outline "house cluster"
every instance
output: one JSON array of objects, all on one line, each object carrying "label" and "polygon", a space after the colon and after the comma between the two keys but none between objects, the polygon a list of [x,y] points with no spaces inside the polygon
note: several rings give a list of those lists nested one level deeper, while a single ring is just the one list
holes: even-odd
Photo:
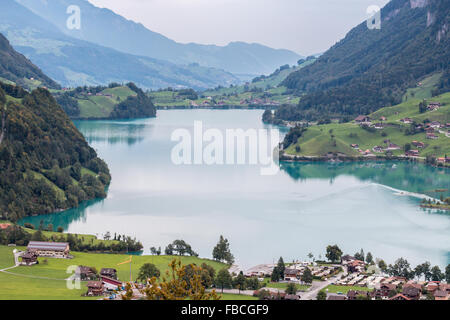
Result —
[{"label": "house cluster", "polygon": [[78,269],[81,280],[90,280],[87,285],[88,290],[86,294],[88,296],[103,296],[109,293],[124,289],[124,283],[118,280],[117,274],[117,270],[112,268],[102,268],[98,277],[96,273],[94,268],[80,266]]},{"label": "house cluster", "polygon": [[25,252],[20,256],[22,265],[30,266],[38,263],[38,257],[42,257],[59,258],[65,259],[69,258],[70,248],[68,243],[56,242],[50,242],[30,241]]},{"label": "house cluster", "polygon": [[437,110],[441,107],[441,103],[437,102],[430,102],[429,104],[428,102],[427,109],[429,111],[433,111]]}]

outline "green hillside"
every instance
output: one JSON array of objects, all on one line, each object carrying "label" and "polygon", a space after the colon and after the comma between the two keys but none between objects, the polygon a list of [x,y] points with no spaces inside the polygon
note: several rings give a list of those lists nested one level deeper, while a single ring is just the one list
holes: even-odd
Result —
[{"label": "green hillside", "polygon": [[[352,29],[344,38],[329,49],[313,64],[289,75],[281,84],[303,96],[296,107],[286,106],[277,111],[275,118],[292,121],[306,120],[311,121],[337,118],[346,120],[361,114],[369,114],[385,106],[398,104],[403,101],[405,93],[410,96],[416,93],[416,99],[430,96],[430,91],[435,85],[438,93],[444,93],[450,91],[448,67],[450,62],[450,33],[445,31],[450,21],[449,1],[444,0],[416,1],[404,0],[391,0],[381,11],[381,29],[368,29],[365,21]],[[424,88],[413,88],[423,81]],[[432,85],[423,79],[431,77]],[[409,87],[413,89],[406,92]]]},{"label": "green hillside", "polygon": [[[386,156],[387,152],[376,153],[371,149],[376,146],[387,147],[386,140],[397,145],[402,149],[390,151],[393,156],[399,156],[405,154],[405,145],[409,145],[413,149],[419,149],[419,157],[443,157],[450,154],[450,136],[447,128],[436,129],[435,133],[438,138],[434,140],[428,139],[425,131],[412,131],[413,125],[401,123],[400,119],[411,118],[415,124],[424,124],[437,121],[444,125],[450,122],[450,92],[442,95],[435,97],[430,101],[442,103],[441,109],[419,113],[420,99],[412,99],[396,106],[383,108],[369,115],[374,123],[383,123],[384,129],[364,128],[353,121],[348,123],[332,123],[324,125],[314,125],[309,127],[295,143],[290,145],[284,152],[289,155],[312,157],[320,157],[330,153],[339,153],[352,157],[360,157],[365,156],[358,149],[363,151],[370,150],[371,153],[380,157]],[[413,140],[425,143],[425,148],[418,148],[411,144]],[[352,148],[351,144],[357,144],[359,148]],[[382,122],[381,117],[387,118]]]},{"label": "green hillside", "polygon": [[291,67],[287,65],[281,67],[270,75],[266,76],[262,75],[245,84],[245,85],[225,87],[220,86],[214,89],[208,90],[198,93],[196,97],[186,97],[182,92],[187,90],[174,90],[172,89],[153,91],[148,94],[157,107],[199,107],[215,107],[238,106],[242,107],[257,106],[276,106],[284,104],[289,104],[293,105],[298,104],[300,98],[292,94],[287,88],[279,85],[291,74],[313,63],[316,59],[312,57],[307,60],[301,60],[299,65]]},{"label": "green hillside", "polygon": [[111,84],[107,87],[102,86],[92,87],[80,87],[70,90],[64,90],[54,91],[53,93],[57,101],[71,118],[82,119],[101,119],[112,118],[116,119],[129,118],[137,118],[152,117],[156,116],[156,110],[150,98],[140,89],[136,87],[132,82],[126,85]]}]

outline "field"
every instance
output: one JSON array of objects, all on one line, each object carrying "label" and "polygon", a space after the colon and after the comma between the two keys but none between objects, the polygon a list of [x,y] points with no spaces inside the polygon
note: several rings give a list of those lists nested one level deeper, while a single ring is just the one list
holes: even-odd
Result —
[{"label": "field", "polygon": [[[94,95],[78,94],[76,97],[80,110],[80,118],[105,118],[109,116],[113,110],[116,105],[125,100],[130,96],[136,96],[136,93],[126,86],[120,86],[113,88],[108,88],[100,92],[101,95]],[[53,93],[61,93],[64,91],[57,91],[53,90]]]},{"label": "field", "polygon": [[[81,265],[95,267],[98,271],[102,268],[109,267],[117,269],[119,278],[124,281],[129,281],[130,277],[130,264],[119,265],[116,265],[129,259],[129,255],[109,254],[96,254],[72,252],[74,259],[63,259],[39,258],[39,264],[31,267],[21,266],[7,271],[11,273],[0,272],[0,300],[7,299],[50,299],[54,300],[73,299],[86,299],[80,295],[86,291],[82,283],[81,290],[67,290],[65,280],[71,275],[65,272],[68,267],[74,265],[76,266]],[[131,269],[133,280],[137,275],[140,267],[146,263],[154,263],[163,275],[165,273],[171,260],[180,258],[182,263],[186,265],[194,263],[200,266],[203,262],[214,267],[217,271],[227,266],[214,261],[192,257],[152,256],[133,256],[132,260]],[[0,269],[13,266],[14,264],[12,252],[13,248],[4,246],[0,246]]]},{"label": "field", "polygon": [[258,300],[258,298],[256,297],[243,295],[233,294],[225,294],[227,293],[221,294],[219,289],[217,293],[222,296],[222,298],[221,300],[229,301],[230,300],[234,301],[239,300]]},{"label": "field", "polygon": [[[413,99],[396,106],[383,108],[370,115],[370,118],[378,120],[383,116],[387,118],[385,122],[385,128],[380,130],[376,129],[369,131],[362,128],[354,122],[339,124],[335,123],[324,125],[310,126],[297,143],[290,146],[286,151],[287,154],[305,156],[322,156],[330,152],[342,153],[348,156],[360,156],[358,151],[350,147],[351,144],[358,144],[360,149],[364,150],[371,150],[376,146],[385,146],[384,141],[389,140],[393,143],[401,147],[403,149],[393,151],[393,155],[399,155],[404,154],[403,146],[415,140],[423,142],[427,145],[424,149],[420,149],[420,156],[425,157],[431,155],[439,157],[443,157],[450,154],[450,138],[443,133],[438,133],[438,139],[434,140],[426,139],[426,133],[419,133],[411,135],[406,135],[405,130],[411,126],[403,123],[399,120],[407,117],[411,118],[418,123],[422,123],[426,120],[433,121],[439,121],[444,124],[450,122],[450,93],[448,93],[433,98],[432,101],[442,102],[443,106],[439,110],[420,113],[418,106],[421,100],[417,99]],[[301,147],[298,153],[297,146]]]},{"label": "field", "polygon": [[[267,288],[271,288],[278,289],[281,291],[283,291],[287,289],[288,283],[272,282],[271,282],[269,278],[266,278],[263,283],[265,283]],[[299,291],[303,291],[307,290],[310,286],[306,285],[302,285],[296,284],[297,287]]]},{"label": "field", "polygon": [[328,293],[340,293],[347,294],[349,290],[362,291],[371,291],[373,290],[367,287],[346,286],[341,286],[329,285],[331,286],[327,286],[324,290],[328,290]]}]

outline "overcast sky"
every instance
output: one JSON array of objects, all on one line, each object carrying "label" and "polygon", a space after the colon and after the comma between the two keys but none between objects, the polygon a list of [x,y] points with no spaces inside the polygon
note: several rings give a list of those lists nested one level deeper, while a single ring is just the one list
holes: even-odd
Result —
[{"label": "overcast sky", "polygon": [[372,5],[384,6],[390,0],[88,0],[98,7],[106,7],[127,18],[141,23],[151,30],[162,34],[176,41],[184,43],[192,42],[204,44],[225,45],[233,41],[257,42],[276,48],[284,48],[292,50],[304,55],[322,52],[342,38],[353,27],[367,18],[366,9]]}]

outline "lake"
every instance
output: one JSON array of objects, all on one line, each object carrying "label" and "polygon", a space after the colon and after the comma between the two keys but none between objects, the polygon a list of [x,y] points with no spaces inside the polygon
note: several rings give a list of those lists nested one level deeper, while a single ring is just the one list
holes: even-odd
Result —
[{"label": "lake", "polygon": [[61,213],[23,219],[21,223],[30,222],[38,226],[40,221],[63,227],[65,232],[95,234],[101,237],[106,231],[134,236],[143,242],[147,254],[151,246],[163,248],[175,239],[184,239],[203,257],[211,257],[212,250],[221,235],[229,239],[237,263],[244,267],[276,261],[281,256],[287,261],[307,259],[307,253],[312,252],[316,258],[324,258],[326,245],[338,244],[344,252],[352,254],[361,249],[390,263],[399,257],[405,257],[414,265],[427,260],[442,267],[450,262],[450,213],[420,209],[420,198],[403,194],[399,190],[436,196],[433,190],[450,188],[450,171],[412,163],[377,162],[355,163],[281,163],[279,174],[262,176],[258,165],[175,165],[171,160],[171,150],[178,143],[171,141],[171,133],[178,128],[192,129],[195,120],[201,120],[206,128],[228,129],[271,128],[261,122],[262,110],[175,110],[158,112],[158,118],[127,121],[76,121],[76,125],[91,145],[108,164],[113,178],[107,199],[84,204],[78,208]]}]

